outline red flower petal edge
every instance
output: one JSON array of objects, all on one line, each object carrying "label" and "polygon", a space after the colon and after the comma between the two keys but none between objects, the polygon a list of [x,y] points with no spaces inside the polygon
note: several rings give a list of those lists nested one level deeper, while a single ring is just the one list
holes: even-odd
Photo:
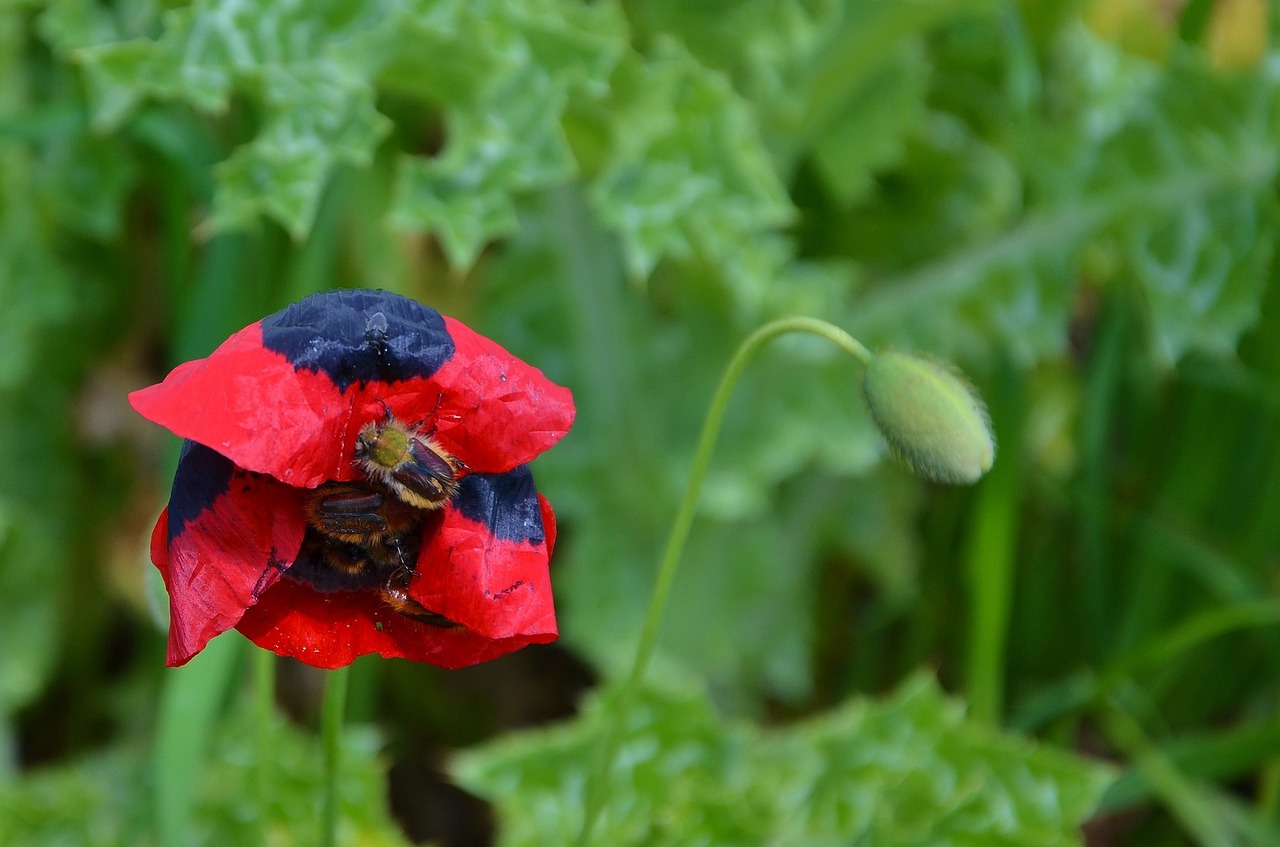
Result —
[{"label": "red flower petal edge", "polygon": [[244,613],[295,559],[303,541],[305,520],[296,491],[267,476],[242,470],[218,453],[187,440],[180,456],[169,506],[161,515],[152,536],[151,556],[164,579],[170,598],[170,622],[167,664],[182,665],[203,649],[210,639],[237,624]]},{"label": "red flower petal edge", "polygon": [[160,384],[131,393],[130,402],[139,413],[179,435],[209,446],[241,468],[267,474],[293,486],[311,488],[328,481],[347,481],[359,477],[350,460],[360,427],[387,414],[431,428],[442,447],[471,470],[498,474],[529,461],[561,439],[573,422],[574,410],[571,393],[491,341],[419,303],[386,291],[352,290],[315,294],[236,333],[205,359],[181,364]]}]

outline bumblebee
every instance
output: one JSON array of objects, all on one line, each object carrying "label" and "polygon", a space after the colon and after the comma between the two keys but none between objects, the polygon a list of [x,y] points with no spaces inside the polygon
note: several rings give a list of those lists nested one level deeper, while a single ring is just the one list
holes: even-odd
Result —
[{"label": "bumblebee", "polygon": [[437,627],[454,627],[458,624],[420,605],[407,594],[421,544],[421,527],[426,511],[412,506],[373,483],[327,483],[315,489],[305,502],[308,526],[298,561],[289,572],[296,578],[303,579],[322,592],[348,590],[373,590],[396,613]]},{"label": "bumblebee", "polygon": [[456,492],[461,463],[450,455],[430,436],[399,421],[387,410],[385,420],[367,423],[358,434],[355,447],[355,460],[359,469],[370,482],[379,484],[406,504],[425,511],[443,507]]}]

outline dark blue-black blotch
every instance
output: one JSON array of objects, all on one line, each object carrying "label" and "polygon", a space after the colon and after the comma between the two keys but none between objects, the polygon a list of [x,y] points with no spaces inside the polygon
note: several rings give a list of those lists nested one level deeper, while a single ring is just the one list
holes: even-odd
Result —
[{"label": "dark blue-black blotch", "polygon": [[213,450],[189,439],[184,440],[173,482],[168,510],[168,541],[170,542],[182,532],[188,524],[213,505],[217,498],[228,492],[235,467],[230,460]]},{"label": "dark blue-black blotch", "polygon": [[353,384],[390,383],[431,376],[453,356],[455,346],[438,311],[399,295],[381,290],[355,289],[316,293],[262,320],[263,346],[286,357],[296,369],[325,373],[342,392]]},{"label": "dark blue-black blotch", "polygon": [[545,537],[541,511],[533,478],[528,466],[522,465],[506,473],[496,474],[473,473],[464,476],[460,481],[452,504],[468,519],[484,524],[498,539],[515,542],[526,542],[536,545],[542,543]]}]

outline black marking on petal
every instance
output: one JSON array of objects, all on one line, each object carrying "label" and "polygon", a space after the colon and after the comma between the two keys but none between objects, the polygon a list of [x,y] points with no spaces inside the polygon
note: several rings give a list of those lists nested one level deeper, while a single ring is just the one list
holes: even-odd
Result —
[{"label": "black marking on petal", "polygon": [[173,482],[169,504],[168,535],[169,542],[181,534],[188,524],[213,505],[217,498],[228,492],[235,469],[234,462],[209,448],[188,439],[184,440]]},{"label": "black marking on petal", "polygon": [[296,369],[326,374],[342,392],[356,383],[382,382],[391,383],[432,375],[453,356],[455,345],[439,312],[407,298],[381,290],[354,289],[317,293],[262,320],[263,346],[286,357]]},{"label": "black marking on petal", "polygon": [[492,599],[499,600],[507,596],[516,590],[525,585],[524,580],[517,580],[516,582],[506,588],[495,593],[491,593],[486,592]]},{"label": "black marking on petal", "polygon": [[272,547],[266,567],[256,582],[251,594],[253,602],[257,602],[270,580],[273,584],[272,574],[278,575],[283,573],[288,569],[289,564],[279,559],[277,548]]},{"label": "black marking on petal", "polygon": [[488,527],[494,536],[502,540],[540,544],[545,538],[541,510],[532,475],[526,464],[501,474],[471,473],[460,480],[452,505],[466,517]]}]

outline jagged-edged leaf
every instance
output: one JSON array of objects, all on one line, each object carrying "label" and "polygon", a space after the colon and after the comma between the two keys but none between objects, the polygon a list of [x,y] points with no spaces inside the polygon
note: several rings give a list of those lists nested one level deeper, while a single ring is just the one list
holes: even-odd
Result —
[{"label": "jagged-edged leaf", "polygon": [[452,264],[465,268],[471,265],[485,243],[513,232],[517,223],[513,194],[551,185],[568,178],[575,166],[559,120],[566,92],[548,76],[528,67],[508,78],[501,87],[492,88],[478,101],[446,109],[446,148],[437,158],[408,157],[401,163],[397,199],[392,211],[393,220],[400,226],[438,233]]},{"label": "jagged-edged leaf", "polygon": [[96,125],[106,130],[120,123],[144,97],[184,101],[203,112],[226,114],[236,96],[248,98],[263,110],[256,134],[221,165],[212,222],[217,226],[241,226],[264,212],[299,237],[307,232],[327,176],[337,163],[365,164],[390,125],[375,108],[370,71],[341,54],[339,47],[361,23],[318,0],[296,4],[246,4],[208,0],[165,13],[160,36],[88,45],[79,51],[94,104]]},{"label": "jagged-edged leaf", "polygon": [[[698,691],[645,688],[630,713],[618,752],[602,786],[606,800],[591,843],[616,845],[903,844],[958,844],[1081,845],[1080,825],[1092,811],[1111,777],[1107,770],[1075,756],[965,721],[962,705],[945,697],[931,679],[920,675],[883,701],[858,700],[810,721],[774,731],[722,719]],[[548,730],[515,736],[463,754],[453,769],[464,786],[496,803],[499,813],[499,843],[505,846],[572,843],[583,822],[583,808],[615,701],[609,696],[593,700],[576,720]]]},{"label": "jagged-edged leaf", "polygon": [[[867,256],[890,261],[850,316],[853,328],[874,340],[916,344],[935,351],[976,348],[998,338],[1025,361],[1061,351],[1066,342],[1066,327],[1080,277],[1105,285],[1136,284],[1148,306],[1153,333],[1164,356],[1172,359],[1191,349],[1228,349],[1255,318],[1273,242],[1274,199],[1265,190],[1278,168],[1271,139],[1280,89],[1267,77],[1218,76],[1193,55],[1178,56],[1162,74],[1132,57],[1108,56],[1114,48],[1073,31],[1064,37],[1064,51],[1081,61],[1078,77],[1063,80],[1064,102],[1072,116],[1062,127],[1023,135],[1020,145],[1002,150],[970,134],[966,146],[985,150],[984,155],[955,156],[954,134],[936,131],[956,124],[939,125],[917,140],[905,177],[915,182],[926,174],[921,165],[933,161],[940,190],[910,207],[931,227],[922,231],[911,217],[896,215],[892,198],[878,198],[848,224],[865,229],[856,244]],[[985,158],[989,174],[1018,174],[1004,202],[994,207],[977,202],[999,179],[958,181],[955,176]],[[886,257],[882,246],[915,242],[930,252]],[[941,214],[968,207],[977,214]],[[960,72],[955,84],[970,84]]]},{"label": "jagged-edged leaf", "polygon": [[[245,790],[259,778],[258,764],[262,751],[255,747],[261,730],[243,709],[218,729],[198,785],[191,844],[209,845],[301,844],[318,842],[323,775],[320,740],[289,727],[277,719],[272,727],[268,791],[264,795]],[[93,847],[151,843],[150,759],[146,747],[127,747],[99,753],[79,761],[31,773],[20,780],[0,785],[0,844],[4,847],[47,847],[70,844]],[[385,799],[385,777],[377,756],[382,743],[373,731],[350,727],[344,734],[339,779],[340,821],[337,834],[338,842],[376,847],[400,847],[409,843],[388,815]]]},{"label": "jagged-edged leaf", "polygon": [[633,57],[621,63],[614,77],[610,109],[611,150],[601,171],[592,184],[592,200],[601,219],[621,236],[628,269],[636,277],[644,277],[662,257],[689,259],[703,256],[720,262],[740,252],[762,234],[785,224],[792,214],[791,205],[763,145],[758,126],[747,103],[733,90],[725,76],[707,69],[674,42],[662,42],[645,61]]}]

